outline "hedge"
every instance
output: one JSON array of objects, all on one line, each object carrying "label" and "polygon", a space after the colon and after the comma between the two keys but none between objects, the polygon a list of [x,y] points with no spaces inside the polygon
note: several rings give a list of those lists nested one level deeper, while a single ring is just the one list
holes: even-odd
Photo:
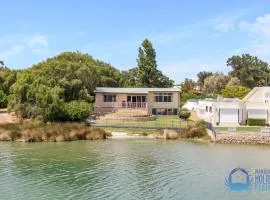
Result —
[{"label": "hedge", "polygon": [[178,114],[178,117],[182,119],[186,120],[190,117],[191,113],[187,110],[185,109],[181,109]]},{"label": "hedge", "polygon": [[252,118],[248,118],[247,123],[249,126],[265,126],[266,122],[266,120],[264,119],[258,119]]}]

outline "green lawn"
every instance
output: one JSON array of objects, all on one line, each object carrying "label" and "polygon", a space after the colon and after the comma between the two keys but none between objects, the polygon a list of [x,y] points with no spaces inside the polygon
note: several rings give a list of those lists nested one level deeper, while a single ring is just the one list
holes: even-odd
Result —
[{"label": "green lawn", "polygon": [[184,128],[194,123],[195,122],[181,120],[176,116],[158,116],[156,120],[149,121],[145,121],[127,120],[110,119],[108,120],[97,120],[96,123],[97,125],[112,126],[118,126],[129,127],[129,126],[142,128],[145,127],[153,127],[160,128],[164,127],[177,128]]},{"label": "green lawn", "polygon": [[[240,127],[236,127],[236,131],[239,132],[259,132],[261,131],[261,127],[253,126],[244,126]],[[228,127],[215,127],[215,130],[218,131],[228,131]]]}]

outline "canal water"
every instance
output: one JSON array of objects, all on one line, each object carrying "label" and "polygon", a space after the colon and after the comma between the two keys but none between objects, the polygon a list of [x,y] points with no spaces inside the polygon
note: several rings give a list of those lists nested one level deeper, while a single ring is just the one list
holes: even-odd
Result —
[{"label": "canal water", "polygon": [[152,200],[171,199],[175,200],[186,199],[217,199],[221,200],[246,199],[270,199],[270,190],[262,192],[254,190],[252,183],[248,191],[230,191],[225,183],[225,179],[233,168],[241,167],[249,171],[256,169],[270,169],[270,146],[223,145],[185,141],[174,141],[135,139],[119,139],[117,140],[91,141],[81,141],[57,143],[35,143],[31,144],[17,143],[0,143],[0,199],[29,200],[44,199],[93,199],[108,200],[112,199],[119,200],[140,199]]}]

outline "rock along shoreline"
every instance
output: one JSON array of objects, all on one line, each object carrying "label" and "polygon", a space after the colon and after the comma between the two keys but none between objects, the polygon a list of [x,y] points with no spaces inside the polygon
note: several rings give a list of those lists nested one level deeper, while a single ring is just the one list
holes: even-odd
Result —
[{"label": "rock along shoreline", "polygon": [[238,132],[240,133],[218,133],[217,132],[216,137],[213,141],[213,142],[221,144],[264,144],[269,145],[270,143],[270,134],[268,133],[244,133]]}]

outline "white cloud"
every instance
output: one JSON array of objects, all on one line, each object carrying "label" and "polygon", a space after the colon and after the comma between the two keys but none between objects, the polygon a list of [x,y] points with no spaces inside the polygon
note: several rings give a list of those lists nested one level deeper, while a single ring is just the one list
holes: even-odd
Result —
[{"label": "white cloud", "polygon": [[44,47],[48,47],[48,42],[47,37],[48,36],[39,34],[37,35],[36,35],[32,37],[27,40],[26,39],[26,44],[31,48],[32,48],[39,45]]},{"label": "white cloud", "polygon": [[214,28],[215,29],[220,32],[224,32],[224,33],[234,30],[235,26],[233,22],[229,21],[225,21],[221,22],[215,25]]},{"label": "white cloud", "polygon": [[[29,37],[24,37],[16,35],[17,36],[12,39],[11,35],[10,37],[9,35],[10,40],[8,41],[6,46],[10,46],[10,48],[6,48],[5,50],[0,51],[0,59],[6,59],[9,57],[10,57],[24,53],[29,53],[29,52],[40,55],[43,54],[43,55],[48,53],[49,51],[49,47],[47,35],[37,34],[34,35]],[[4,41],[1,42],[4,43]]]},{"label": "white cloud", "polygon": [[248,34],[249,39],[248,50],[257,55],[260,56],[264,57],[266,59],[270,60],[270,53],[269,55],[270,49],[270,14],[266,14],[263,16],[257,17],[254,22],[242,21],[239,25],[239,29],[243,32]]},{"label": "white cloud", "polygon": [[24,51],[25,47],[24,45],[16,44],[11,47],[11,48],[0,53],[0,58],[4,58],[14,55],[18,54]]}]

